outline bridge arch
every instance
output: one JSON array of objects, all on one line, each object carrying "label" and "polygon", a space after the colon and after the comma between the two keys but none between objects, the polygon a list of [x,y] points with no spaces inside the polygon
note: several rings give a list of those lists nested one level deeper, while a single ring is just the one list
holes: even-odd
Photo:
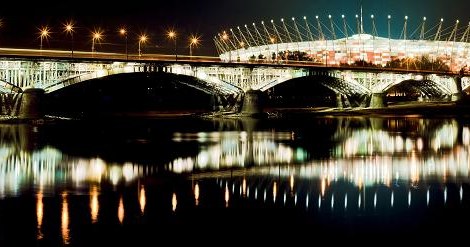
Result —
[{"label": "bridge arch", "polygon": [[174,71],[171,69],[164,69],[150,66],[148,67],[135,67],[127,66],[125,67],[112,68],[108,69],[104,68],[94,71],[70,76],[43,86],[46,93],[50,93],[68,86],[95,79],[103,78],[114,75],[134,73],[169,73],[183,76],[194,77],[198,83],[195,85],[186,84],[195,88],[210,94],[220,94],[224,95],[238,93],[243,90],[236,86],[224,81],[212,78],[203,73],[197,71],[193,72],[190,68],[178,68]]},{"label": "bridge arch", "polygon": [[[269,95],[273,95],[277,88],[283,88],[283,92],[285,90],[292,92],[303,93],[304,96],[322,97],[331,98],[338,106],[342,107],[343,105],[348,106],[359,106],[364,102],[369,94],[369,91],[358,83],[354,81],[350,81],[326,74],[320,75],[312,75],[304,76],[282,81],[283,82],[275,81],[262,87],[261,91],[265,91]],[[314,91],[322,95],[314,95],[311,91]],[[295,85],[293,89],[289,89],[291,84]]]},{"label": "bridge arch", "polygon": [[452,94],[452,92],[443,86],[439,83],[432,80],[422,79],[423,80],[409,79],[397,83],[391,84],[386,88],[384,90],[385,93],[391,93],[395,90],[395,93],[400,92],[408,92],[408,94],[414,94],[420,98],[420,99],[424,98],[433,99],[443,99],[444,97]]}]

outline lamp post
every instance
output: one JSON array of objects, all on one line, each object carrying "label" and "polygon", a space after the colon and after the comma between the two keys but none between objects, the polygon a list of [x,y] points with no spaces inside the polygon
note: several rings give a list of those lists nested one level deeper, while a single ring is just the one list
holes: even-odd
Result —
[{"label": "lamp post", "polygon": [[189,48],[190,54],[189,52],[190,58],[191,60],[192,54],[192,46],[194,45],[198,45],[199,41],[198,37],[194,36],[191,36],[190,41]]},{"label": "lamp post", "polygon": [[144,34],[139,37],[138,48],[138,55],[140,59],[141,56],[141,43],[145,43],[147,40],[148,39],[146,35]]},{"label": "lamp post", "polygon": [[64,32],[65,32],[71,36],[71,56],[73,59],[74,47],[74,38],[73,34],[74,30],[73,22],[69,22],[64,24]]},{"label": "lamp post", "polygon": [[95,48],[95,42],[100,41],[102,37],[102,35],[101,31],[94,31],[92,34],[92,56],[94,56]]},{"label": "lamp post", "polygon": [[175,61],[179,60],[178,59],[177,54],[177,45],[176,40],[177,42],[176,36],[176,32],[172,30],[170,30],[169,32],[168,30],[167,36],[169,39],[174,41],[174,45]]},{"label": "lamp post", "polygon": [[119,31],[120,35],[123,35],[125,39],[125,48],[126,60],[128,60],[128,41],[127,30],[125,28],[121,28]]},{"label": "lamp post", "polygon": [[50,34],[50,30],[47,26],[42,28],[41,27],[39,36],[40,38],[40,49],[42,53],[43,43],[43,39],[48,38]]}]

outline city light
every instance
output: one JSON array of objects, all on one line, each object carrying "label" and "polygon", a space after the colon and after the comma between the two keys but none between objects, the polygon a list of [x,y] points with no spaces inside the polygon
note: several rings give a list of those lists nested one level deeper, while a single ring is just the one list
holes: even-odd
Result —
[{"label": "city light", "polygon": [[101,41],[103,36],[102,31],[98,30],[94,30],[96,31],[92,32],[92,52],[93,54],[96,50],[95,49],[95,44],[96,42],[100,42]]},{"label": "city light", "polygon": [[173,30],[169,30],[167,33],[167,37],[171,40],[173,40],[174,44],[174,48],[175,60],[176,61],[178,60],[177,51],[177,35],[175,31]]},{"label": "city light", "polygon": [[138,48],[138,54],[140,58],[142,54],[141,49],[141,44],[145,44],[148,39],[147,35],[143,34],[139,37]]},{"label": "city light", "polygon": [[125,49],[126,59],[128,59],[128,33],[126,28],[123,27],[119,29],[119,31],[120,35],[124,37],[125,39]]},{"label": "city light", "polygon": [[42,50],[43,46],[43,39],[48,39],[46,38],[50,37],[50,28],[46,26],[39,29],[40,33],[39,31],[40,45],[40,50]]},{"label": "city light", "polygon": [[192,35],[190,38],[189,50],[190,52],[189,56],[192,57],[193,53],[192,52],[192,48],[193,46],[197,46],[198,45],[200,41],[198,36]]},{"label": "city light", "polygon": [[70,21],[64,24],[64,32],[69,35],[71,36],[71,55],[73,58],[74,50],[74,36],[73,34],[75,30],[74,29],[74,25],[73,21]]}]

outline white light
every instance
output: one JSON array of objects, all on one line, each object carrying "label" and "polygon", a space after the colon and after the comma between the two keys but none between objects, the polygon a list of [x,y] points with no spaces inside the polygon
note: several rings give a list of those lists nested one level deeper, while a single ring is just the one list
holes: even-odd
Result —
[{"label": "white light", "polygon": [[237,26],[238,29],[241,29],[239,28],[241,27]]},{"label": "white light", "polygon": [[341,16],[344,20],[345,16],[345,15],[341,15]]},{"label": "white light", "polygon": [[328,15],[328,18],[331,19],[331,15]]},{"label": "white light", "polygon": [[408,16],[405,16],[405,20],[409,19],[408,18]]},{"label": "white light", "polygon": [[281,22],[285,21],[284,20],[284,18],[281,18]]},{"label": "white light", "polygon": [[375,192],[373,201],[374,205],[374,208],[376,208],[377,202],[377,192],[376,194]]},{"label": "white light", "polygon": [[230,28],[231,33],[232,32],[232,28]]},{"label": "white light", "polygon": [[261,24],[264,25],[264,21],[261,21]]},{"label": "white light", "polygon": [[408,196],[408,206],[410,206],[411,202],[411,191],[409,191]]},{"label": "white light", "polygon": [[244,26],[247,27],[246,23]]},{"label": "white light", "polygon": [[358,18],[358,15],[356,13],[355,17]]},{"label": "white light", "polygon": [[371,15],[372,20],[374,17],[374,15]]},{"label": "white light", "polygon": [[255,23],[251,23],[253,24],[254,27],[255,25]]},{"label": "white light", "polygon": [[331,207],[333,210],[334,206],[334,194],[332,194],[331,203]]},{"label": "white light", "polygon": [[426,194],[426,199],[427,207],[429,204],[430,194],[429,189],[429,187]]},{"label": "white light", "polygon": [[445,187],[444,192],[444,205],[446,203],[447,199],[447,187]]},{"label": "white light", "polygon": [[303,18],[305,21],[307,19],[305,15]]},{"label": "white light", "polygon": [[292,21],[295,21],[295,17],[292,17]]},{"label": "white light", "polygon": [[391,19],[391,15],[388,15],[388,19]]},{"label": "white light", "polygon": [[442,18],[439,20],[442,22],[445,20]]},{"label": "white light", "polygon": [[423,17],[423,21],[426,21],[426,17]]},{"label": "white light", "polygon": [[459,23],[459,20],[456,20],[456,23]]},{"label": "white light", "polygon": [[271,18],[271,23],[273,23],[273,20]]},{"label": "white light", "polygon": [[316,19],[320,18],[317,16],[319,15],[315,16]]}]

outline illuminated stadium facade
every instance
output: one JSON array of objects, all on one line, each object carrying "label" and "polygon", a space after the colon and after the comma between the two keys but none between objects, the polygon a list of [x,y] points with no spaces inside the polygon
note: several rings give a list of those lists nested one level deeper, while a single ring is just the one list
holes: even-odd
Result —
[{"label": "illuminated stadium facade", "polygon": [[371,17],[371,26],[372,32],[368,34],[364,32],[362,16],[356,15],[356,27],[354,32],[343,14],[340,25],[336,24],[330,15],[327,23],[323,22],[316,16],[314,25],[305,16],[301,21],[297,21],[293,16],[291,20],[281,19],[280,24],[273,21],[241,26],[224,31],[213,38],[220,57],[224,61],[284,63],[286,60],[305,61],[331,66],[349,65],[361,62],[377,66],[386,66],[390,61],[401,60],[408,65],[417,59],[425,58],[432,63],[440,62],[448,68],[436,68],[439,69],[457,71],[470,64],[469,47],[469,36],[470,24],[466,26],[459,25],[459,20],[453,25],[445,27],[443,18],[428,30],[425,16],[418,27],[410,32],[408,30],[408,19],[406,15],[400,37],[392,37],[390,33],[391,16],[387,17],[388,31],[387,37],[379,37],[373,14]]}]

